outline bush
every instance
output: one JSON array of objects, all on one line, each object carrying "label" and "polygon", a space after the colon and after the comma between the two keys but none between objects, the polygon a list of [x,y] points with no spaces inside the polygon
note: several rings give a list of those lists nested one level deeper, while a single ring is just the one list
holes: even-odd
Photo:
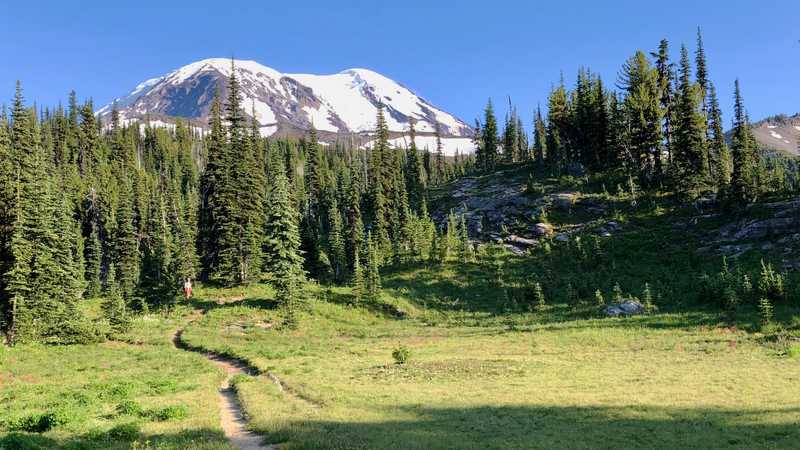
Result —
[{"label": "bush", "polygon": [[176,420],[185,418],[188,414],[188,410],[185,406],[181,405],[173,405],[158,410],[154,410],[150,411],[148,415],[153,419],[159,421]]},{"label": "bush", "polygon": [[126,441],[133,441],[139,437],[140,431],[140,426],[135,423],[129,423],[125,424],[122,424],[114,427],[108,431],[107,435],[110,440],[119,441],[119,440]]},{"label": "bush", "polygon": [[56,410],[34,414],[13,420],[9,421],[5,426],[12,431],[23,431],[35,433],[40,433],[48,431],[54,428],[65,424],[69,422],[69,415],[61,410]]},{"label": "bush", "polygon": [[132,400],[124,400],[116,406],[116,410],[118,414],[123,415],[141,415],[143,411],[142,407],[139,404]]},{"label": "bush", "polygon": [[408,362],[411,356],[411,351],[405,345],[401,345],[394,349],[392,353],[392,357],[394,358],[396,364],[404,364]]},{"label": "bush", "polygon": [[62,324],[61,328],[43,340],[48,344],[64,345],[81,344],[90,344],[104,342],[110,333],[110,327],[107,321],[92,321],[81,316]]}]

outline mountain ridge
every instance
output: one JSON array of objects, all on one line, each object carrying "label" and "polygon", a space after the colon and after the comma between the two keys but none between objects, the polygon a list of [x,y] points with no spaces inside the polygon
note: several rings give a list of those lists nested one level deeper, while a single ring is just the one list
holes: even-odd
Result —
[{"label": "mountain ridge", "polygon": [[123,121],[141,121],[148,117],[183,117],[201,123],[206,122],[215,93],[219,92],[224,100],[227,96],[227,79],[234,69],[241,84],[242,106],[247,116],[255,116],[262,135],[306,133],[313,125],[321,134],[368,134],[374,130],[378,104],[384,104],[389,130],[394,133],[406,133],[412,119],[419,134],[434,133],[438,127],[443,137],[464,139],[472,136],[472,128],[460,119],[435,106],[402,84],[369,69],[353,68],[329,75],[299,74],[283,73],[254,61],[211,58],[190,63],[161,76],[148,79],[139,84],[125,96],[118,98],[98,110],[97,115],[102,119],[109,117],[115,104]]}]

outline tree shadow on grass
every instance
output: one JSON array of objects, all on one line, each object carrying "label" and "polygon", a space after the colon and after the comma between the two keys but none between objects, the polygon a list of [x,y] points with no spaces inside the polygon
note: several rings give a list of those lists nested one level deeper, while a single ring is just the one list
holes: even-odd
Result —
[{"label": "tree shadow on grass", "polygon": [[12,432],[0,437],[0,450],[50,450],[54,449],[75,450],[127,450],[132,448],[136,445],[143,449],[157,448],[161,450],[181,450],[185,449],[202,450],[226,450],[230,448],[222,432],[208,429],[187,430],[177,433],[150,435],[145,435],[138,432],[136,426],[122,425],[105,432],[88,433],[83,435],[66,437],[57,435],[22,432]]},{"label": "tree shadow on grass", "polygon": [[378,422],[359,422],[312,420],[286,423],[284,429],[272,430],[275,437],[287,437],[293,448],[314,449],[350,448],[369,449],[461,449],[629,449],[714,449],[795,448],[800,440],[800,408],[765,410],[684,409],[650,406],[607,407],[551,406],[517,406],[499,407],[491,406],[464,408],[407,407],[401,406],[387,412],[413,418]]}]

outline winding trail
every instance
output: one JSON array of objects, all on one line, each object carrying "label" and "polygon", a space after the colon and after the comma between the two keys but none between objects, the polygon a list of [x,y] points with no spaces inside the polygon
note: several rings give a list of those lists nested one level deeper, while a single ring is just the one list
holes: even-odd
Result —
[{"label": "winding trail", "polygon": [[219,387],[219,402],[221,417],[221,423],[225,436],[233,446],[241,450],[278,450],[275,446],[263,444],[264,437],[247,430],[247,421],[244,417],[241,405],[234,388],[230,384],[231,379],[237,374],[258,375],[258,371],[242,361],[209,352],[205,350],[190,345],[181,339],[185,329],[203,315],[204,311],[199,311],[192,316],[183,328],[176,330],[172,339],[173,345],[179,349],[203,354],[207,359],[223,370],[226,375]]}]

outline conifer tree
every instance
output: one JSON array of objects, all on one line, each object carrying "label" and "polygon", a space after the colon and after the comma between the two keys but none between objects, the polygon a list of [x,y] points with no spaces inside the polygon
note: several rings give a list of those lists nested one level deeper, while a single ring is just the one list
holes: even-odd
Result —
[{"label": "conifer tree", "polygon": [[348,267],[354,271],[356,257],[361,250],[364,239],[364,227],[360,208],[361,198],[355,179],[351,184],[348,191],[347,220],[347,233],[346,246],[348,262]]},{"label": "conifer tree", "polygon": [[435,153],[435,184],[441,184],[445,182],[447,177],[446,174],[446,168],[440,129],[438,121],[435,127],[436,152]]},{"label": "conifer tree", "polygon": [[498,133],[497,124],[491,100],[490,98],[484,112],[484,123],[482,129],[482,138],[481,140],[482,146],[481,150],[483,167],[480,168],[485,171],[493,171],[495,167],[497,159]]},{"label": "conifer tree", "polygon": [[276,289],[276,298],[284,311],[286,325],[290,327],[297,327],[299,320],[299,310],[301,302],[301,285],[305,280],[305,275],[302,268],[303,264],[303,259],[300,253],[299,218],[299,213],[290,191],[288,178],[283,170],[276,170],[272,187],[269,197],[265,230],[265,248],[269,256],[270,266],[273,277],[273,283]]},{"label": "conifer tree", "polygon": [[422,198],[425,191],[425,179],[424,168],[416,144],[416,134],[413,119],[410,124],[409,139],[410,141],[406,153],[406,165],[405,169],[406,183],[406,187],[409,205],[412,211],[419,212],[421,207]]},{"label": "conifer tree", "polygon": [[388,143],[389,134],[383,111],[383,106],[379,104],[377,115],[376,140],[372,149],[370,170],[372,175],[371,186],[372,193],[373,225],[376,249],[376,254],[380,264],[385,259],[390,258],[392,245],[389,233],[389,226],[391,214],[389,204],[391,197],[391,180],[387,161],[391,159],[387,155],[390,151]]},{"label": "conifer tree", "polygon": [[344,232],[341,214],[336,196],[332,196],[328,213],[329,222],[328,241],[328,252],[335,279],[341,281],[347,272],[348,268],[344,236]]},{"label": "conifer tree", "polygon": [[125,301],[119,290],[114,274],[116,270],[112,264],[109,271],[109,275],[106,281],[107,285],[105,295],[102,304],[102,308],[104,315],[110,326],[113,333],[123,333],[128,330],[130,323],[130,315]]},{"label": "conifer tree", "polygon": [[351,286],[353,291],[355,303],[358,305],[362,303],[366,296],[366,287],[363,270],[360,261],[360,251],[356,251],[354,257],[353,268],[353,272],[351,280]]},{"label": "conifer tree", "polygon": [[697,31],[695,60],[696,64],[696,77],[699,90],[700,101],[704,112],[708,110],[707,98],[709,89],[708,71],[706,58],[700,26]]},{"label": "conifer tree", "polygon": [[690,80],[691,72],[689,61],[688,52],[685,47],[681,48],[680,77],[675,109],[675,136],[673,154],[673,160],[675,183],[678,190],[685,193],[695,193],[703,189],[707,182],[708,168],[708,160],[706,151],[705,128],[705,117],[700,108],[700,96],[697,87]]},{"label": "conifer tree", "polygon": [[547,152],[546,148],[546,126],[542,117],[541,109],[538,105],[534,122],[534,133],[533,154],[535,161],[539,164],[544,163]]},{"label": "conifer tree", "polygon": [[567,136],[570,118],[569,107],[566,89],[564,85],[562,76],[561,84],[551,92],[548,98],[547,132],[546,137],[547,158],[550,165],[554,168],[558,170],[564,167],[568,159],[568,138]]},{"label": "conifer tree", "polygon": [[755,140],[752,134],[748,117],[744,107],[738,78],[735,83],[735,91],[734,118],[731,142],[731,151],[733,163],[733,168],[731,182],[731,192],[734,199],[741,202],[752,202],[756,197],[758,193],[756,171],[758,163],[756,149],[754,145]]},{"label": "conifer tree", "polygon": [[629,133],[627,137],[627,164],[632,174],[639,176],[641,182],[647,183],[659,176],[660,159],[662,146],[662,134],[661,121],[663,112],[660,106],[661,95],[658,83],[658,74],[642,51],[638,51],[623,66],[619,85],[626,93],[623,104]]},{"label": "conifer tree", "polygon": [[378,301],[381,288],[381,280],[379,270],[379,265],[377,251],[377,246],[374,241],[370,232],[369,232],[366,240],[367,248],[367,270],[365,283],[366,291],[366,296],[369,301],[374,303]]},{"label": "conifer tree", "polygon": [[534,299],[533,309],[537,309],[540,310],[544,309],[546,305],[546,301],[541,284],[539,282],[535,282],[533,292],[533,301]]},{"label": "conifer tree", "polygon": [[114,265],[118,271],[117,282],[119,286],[118,292],[125,300],[130,301],[134,293],[139,280],[139,270],[140,260],[139,243],[134,226],[133,195],[132,188],[127,180],[122,180],[116,220],[117,227],[114,238]]},{"label": "conifer tree", "polygon": [[176,302],[180,281],[177,277],[174,256],[175,250],[174,237],[169,222],[166,200],[162,192],[156,190],[151,197],[149,206],[148,219],[146,226],[146,238],[142,243],[141,279],[138,289],[139,296],[143,298],[149,306],[170,308]]},{"label": "conifer tree", "polygon": [[658,86],[660,92],[660,96],[659,100],[663,119],[663,127],[664,149],[671,159],[672,147],[672,124],[674,93],[673,90],[673,76],[674,64],[670,63],[669,52],[669,43],[665,38],[660,41],[658,52],[651,55],[656,58],[655,68],[657,72]]},{"label": "conifer tree", "polygon": [[459,234],[459,247],[461,255],[462,262],[466,263],[473,261],[474,257],[474,250],[472,244],[469,239],[469,232],[464,214],[460,215]]},{"label": "conifer tree", "polygon": [[716,90],[713,84],[709,84],[708,118],[709,122],[708,127],[710,136],[709,145],[709,154],[713,163],[713,177],[716,181],[717,185],[722,187],[726,186],[730,183],[731,175],[731,157],[724,132],[722,120],[722,115],[717,96]]}]

